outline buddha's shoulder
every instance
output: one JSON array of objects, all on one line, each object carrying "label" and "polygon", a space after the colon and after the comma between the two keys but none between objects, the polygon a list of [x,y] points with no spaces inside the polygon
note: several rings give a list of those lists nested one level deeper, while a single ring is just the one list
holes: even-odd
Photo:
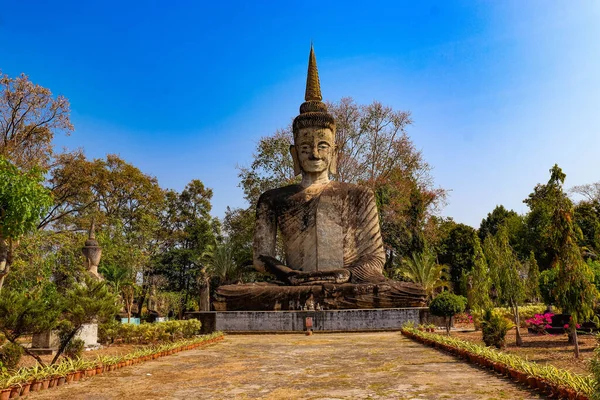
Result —
[{"label": "buddha's shoulder", "polygon": [[274,203],[286,199],[302,190],[302,186],[298,184],[290,185],[269,190],[261,194],[258,201],[259,204],[264,203]]},{"label": "buddha's shoulder", "polygon": [[346,196],[354,197],[373,196],[373,191],[369,188],[365,186],[350,183],[333,181],[331,184],[331,190],[332,190],[338,193],[344,194]]}]

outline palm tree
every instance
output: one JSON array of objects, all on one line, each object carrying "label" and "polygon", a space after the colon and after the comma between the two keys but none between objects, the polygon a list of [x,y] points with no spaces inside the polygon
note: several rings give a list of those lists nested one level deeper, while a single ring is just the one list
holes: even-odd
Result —
[{"label": "palm tree", "polygon": [[447,287],[448,283],[448,277],[447,266],[438,264],[435,255],[427,249],[420,253],[415,252],[408,258],[403,259],[400,266],[395,270],[395,274],[408,280],[422,285],[426,293],[428,300],[430,300],[435,292],[437,288]]},{"label": "palm tree", "polygon": [[123,302],[128,319],[128,323],[130,323],[133,303],[135,294],[135,284],[132,272],[130,269],[119,264],[108,263],[110,264],[105,264],[100,267],[100,273],[104,278],[109,287],[113,289],[114,293],[120,295]]},{"label": "palm tree", "polygon": [[241,277],[242,269],[236,263],[233,257],[233,250],[230,242],[225,242],[221,244],[216,243],[208,246],[200,257],[202,267],[198,279],[198,283],[200,287],[200,300],[199,305],[201,311],[210,311],[210,279],[214,277],[218,278],[220,284],[237,280]]}]

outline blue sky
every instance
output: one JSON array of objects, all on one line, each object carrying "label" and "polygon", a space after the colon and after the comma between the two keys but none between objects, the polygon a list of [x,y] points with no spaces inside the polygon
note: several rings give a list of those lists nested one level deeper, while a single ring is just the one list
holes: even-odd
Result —
[{"label": "blue sky", "polygon": [[290,123],[303,99],[309,42],[314,41],[324,98],[333,101],[349,95],[362,104],[378,100],[397,109],[410,110],[415,121],[408,133],[432,167],[436,185],[452,190],[442,214],[476,227],[497,204],[525,213],[523,201],[537,183],[547,181],[552,164],[558,163],[567,175],[566,187],[600,181],[600,3],[596,1],[477,1],[284,2],[142,2],[27,1],[4,0],[0,12],[0,69],[12,77],[24,71],[34,81],[70,99],[75,132],[69,137],[57,137],[56,144],[70,148],[83,147],[90,158],[116,153],[146,173],[157,177],[162,187],[180,190],[192,179],[200,179],[214,190],[213,215],[222,217],[226,206],[245,206],[238,183],[236,165],[248,164],[257,141]]}]

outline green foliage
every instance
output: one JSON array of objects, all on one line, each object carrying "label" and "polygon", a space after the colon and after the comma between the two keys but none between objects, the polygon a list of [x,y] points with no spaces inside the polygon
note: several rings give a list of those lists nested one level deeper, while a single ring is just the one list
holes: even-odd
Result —
[{"label": "green foliage", "polygon": [[549,305],[553,305],[556,304],[556,291],[558,272],[558,268],[552,268],[547,270],[540,273],[539,284],[540,294],[544,302]]},{"label": "green foliage", "polygon": [[594,378],[594,394],[590,397],[594,400],[600,400],[600,333],[595,336],[597,345],[594,349],[593,356],[590,360],[589,369],[592,374]]},{"label": "green foliage", "polygon": [[430,311],[433,315],[447,317],[451,317],[459,313],[464,312],[466,305],[467,301],[465,297],[461,296],[445,291],[440,294],[434,298],[431,302],[429,306]]},{"label": "green foliage", "polygon": [[85,343],[83,339],[78,338],[74,338],[67,344],[65,348],[63,353],[65,357],[72,359],[80,358],[83,354],[84,349],[85,347]]},{"label": "green foliage", "polygon": [[20,345],[10,342],[8,342],[0,348],[0,362],[6,369],[13,370],[17,368],[23,354],[23,349]]},{"label": "green foliage", "polygon": [[558,204],[563,204],[569,207],[573,205],[562,188],[566,176],[557,164],[550,169],[551,176],[547,184],[537,184],[533,191],[524,202],[529,206],[530,210],[526,217],[527,235],[527,242],[530,250],[534,251],[536,260],[538,261],[540,271],[545,271],[551,267],[558,251],[556,241],[554,237],[556,234],[556,226],[554,223],[554,215]]},{"label": "green foliage", "polygon": [[429,310],[433,315],[445,317],[446,321],[446,331],[448,335],[451,327],[451,317],[457,314],[464,312],[467,302],[467,298],[445,291],[434,298],[429,305]]},{"label": "green foliage", "polygon": [[52,198],[49,191],[42,184],[44,178],[41,170],[34,168],[28,172],[23,172],[4,157],[0,156],[0,240],[11,238],[16,239],[36,228],[38,223],[46,211],[52,204]]},{"label": "green foliage", "polygon": [[201,326],[201,322],[193,318],[189,320],[176,320],[157,323],[128,324],[123,324],[111,322],[99,326],[99,339],[101,343],[112,343],[119,341],[130,344],[141,344],[154,343],[162,341],[174,341],[185,338],[189,338],[199,334]]},{"label": "green foliage", "polygon": [[488,265],[483,252],[479,238],[475,238],[474,246],[473,267],[472,271],[466,274],[467,287],[466,290],[469,308],[474,311],[481,311],[490,308],[492,304],[489,294],[491,287],[491,283]]},{"label": "green foliage", "polygon": [[584,251],[588,255],[595,257],[600,256],[600,202],[597,198],[591,201],[583,201],[577,204],[574,209],[574,221],[581,235],[578,239],[578,244]]},{"label": "green foliage", "polygon": [[233,255],[233,248],[230,242],[223,242],[225,243],[208,246],[206,251],[201,255],[202,259],[207,266],[206,273],[210,276],[218,278],[220,284],[237,281],[242,277],[242,269],[235,261]]},{"label": "green foliage", "polygon": [[476,230],[466,224],[460,224],[450,221],[446,237],[441,241],[438,256],[438,261],[442,264],[450,266],[450,272],[451,280],[455,292],[461,294],[467,294],[460,291],[460,281],[464,271],[465,275],[473,269],[473,265],[475,252],[475,246]]},{"label": "green foliage", "polygon": [[484,314],[482,322],[481,321],[483,340],[487,346],[493,346],[499,349],[505,347],[505,338],[508,331],[512,326],[511,322],[499,314],[491,311],[492,310],[487,310]]},{"label": "green foliage", "polygon": [[408,280],[422,285],[429,300],[432,298],[437,289],[445,287],[448,285],[447,279],[448,275],[446,266],[437,263],[435,255],[428,250],[425,250],[421,253],[413,253],[411,257],[402,259],[401,265],[395,271],[396,275]]},{"label": "green foliage", "polygon": [[528,259],[525,266],[527,271],[526,290],[526,295],[531,301],[538,302],[541,295],[539,283],[540,281],[540,273],[538,265],[533,251],[531,251]]},{"label": "green foliage", "polygon": [[60,300],[53,286],[49,285],[42,289],[37,288],[28,292],[7,289],[2,292],[0,296],[0,330],[6,337],[9,341],[14,342],[20,337],[27,334],[39,333],[50,330],[55,326],[60,313],[61,307]]}]

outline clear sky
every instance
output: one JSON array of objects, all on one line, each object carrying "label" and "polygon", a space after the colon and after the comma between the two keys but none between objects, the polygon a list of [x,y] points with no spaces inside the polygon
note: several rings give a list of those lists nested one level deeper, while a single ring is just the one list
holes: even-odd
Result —
[{"label": "clear sky", "polygon": [[397,109],[410,110],[415,121],[408,133],[432,167],[436,185],[451,190],[448,204],[441,213],[476,227],[497,204],[525,213],[523,201],[537,183],[548,181],[550,167],[557,162],[567,175],[566,187],[600,181],[600,2],[591,0],[566,1],[359,1],[319,2],[245,1],[233,2],[159,1],[0,1],[0,69],[13,77],[24,71],[34,81],[70,99],[75,132],[69,137],[57,137],[56,144],[70,148],[83,147],[89,158],[116,153],[148,174],[157,177],[162,187],[180,190],[192,179],[199,179],[214,190],[213,215],[222,217],[226,206],[245,206],[238,183],[236,165],[248,164],[258,139],[286,126],[297,113],[303,98],[309,45],[314,42],[324,99],[334,101],[349,95],[362,104],[378,100]]}]

